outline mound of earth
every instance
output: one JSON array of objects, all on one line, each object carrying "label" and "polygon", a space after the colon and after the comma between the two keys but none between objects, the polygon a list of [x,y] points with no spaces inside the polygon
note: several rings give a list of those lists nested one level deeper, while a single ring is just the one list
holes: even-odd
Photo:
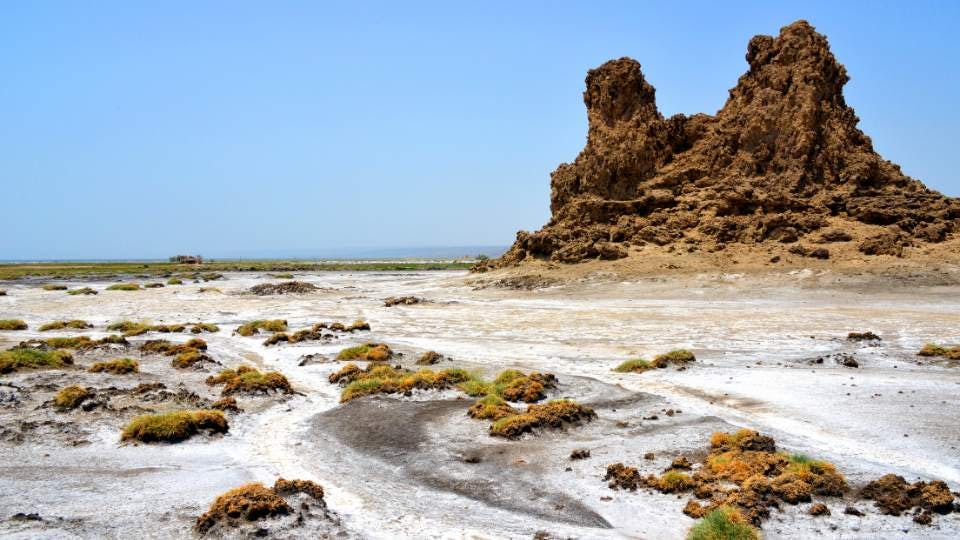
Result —
[{"label": "mound of earth", "polygon": [[858,129],[856,112],[846,104],[841,90],[848,79],[845,68],[833,57],[826,38],[804,20],[782,28],[778,37],[759,35],[749,41],[746,57],[749,67],[718,114],[676,115],[665,119],[656,106],[654,88],[645,79],[638,62],[628,57],[610,61],[588,72],[584,96],[589,126],[586,146],[573,163],[561,164],[551,175],[551,219],[539,232],[519,232],[512,248],[499,260],[482,263],[477,270],[515,265],[528,260],[546,260],[563,263],[622,258],[649,245],[679,252],[718,252],[734,245],[759,246],[793,245],[785,253],[821,259],[881,255],[903,256],[905,246],[921,247],[951,239],[960,224],[960,201],[930,190],[876,153],[869,137]]}]

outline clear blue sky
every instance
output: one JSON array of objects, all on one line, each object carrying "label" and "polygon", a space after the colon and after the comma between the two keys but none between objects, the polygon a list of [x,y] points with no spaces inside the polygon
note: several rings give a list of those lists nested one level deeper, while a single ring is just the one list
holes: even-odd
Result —
[{"label": "clear blue sky", "polygon": [[561,162],[572,160],[584,143],[586,123],[581,96],[585,72],[608,59],[627,55],[639,60],[665,114],[717,111],[746,65],[744,55],[749,38],[804,17],[829,37],[833,50],[852,77],[845,94],[880,153],[903,166],[905,172],[952,196],[960,195],[960,153],[958,147],[960,61],[959,2],[688,2],[383,2],[47,2],[4,2],[0,19],[0,179],[4,203],[0,218],[0,259],[164,257],[177,252],[198,252],[208,256],[302,254],[349,246],[509,245],[518,229],[538,229],[548,218],[549,173]]}]

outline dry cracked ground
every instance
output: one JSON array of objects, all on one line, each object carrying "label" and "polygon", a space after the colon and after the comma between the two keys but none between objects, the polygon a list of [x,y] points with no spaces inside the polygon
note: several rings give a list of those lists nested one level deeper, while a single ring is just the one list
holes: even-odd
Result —
[{"label": "dry cracked ground", "polygon": [[[617,282],[591,280],[532,290],[491,287],[462,272],[335,272],[295,275],[298,285],[252,288],[281,281],[267,274],[229,273],[217,281],[113,291],[108,281],[15,281],[4,285],[0,316],[12,329],[0,331],[0,449],[0,534],[6,537],[90,537],[463,538],[681,538],[723,521],[742,538],[956,538],[960,531],[953,490],[960,488],[960,349],[960,292],[956,287],[859,281],[816,270],[751,275],[707,274]],[[52,329],[40,329],[57,321],[84,321]],[[86,286],[98,294],[68,294]]]}]

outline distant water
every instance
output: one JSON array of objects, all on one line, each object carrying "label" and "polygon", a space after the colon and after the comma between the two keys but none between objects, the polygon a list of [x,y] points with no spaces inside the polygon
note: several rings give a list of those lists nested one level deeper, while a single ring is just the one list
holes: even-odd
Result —
[{"label": "distant water", "polygon": [[[433,259],[474,258],[481,254],[494,258],[503,254],[509,246],[435,246],[431,247],[390,247],[386,248],[368,247],[353,247],[305,250],[287,250],[269,251],[196,253],[211,261],[244,259],[251,260],[263,259],[268,260],[328,260],[405,259],[413,258],[424,259]],[[120,257],[100,258],[79,257],[75,258],[41,259],[0,259],[0,263],[83,262],[165,262],[168,257],[134,257],[124,258]]]}]

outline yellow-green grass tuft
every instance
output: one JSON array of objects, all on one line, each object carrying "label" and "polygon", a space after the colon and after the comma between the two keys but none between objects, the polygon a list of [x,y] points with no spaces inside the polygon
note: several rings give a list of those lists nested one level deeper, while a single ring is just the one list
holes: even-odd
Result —
[{"label": "yellow-green grass tuft", "polygon": [[176,277],[172,277],[167,281],[167,285],[182,285],[183,283],[182,279]]},{"label": "yellow-green grass tuft", "polygon": [[128,358],[121,358],[108,361],[103,361],[92,364],[88,371],[94,373],[107,373],[119,375],[139,372],[139,362]]},{"label": "yellow-green grass tuft", "polygon": [[663,354],[657,355],[652,362],[655,367],[663,368],[670,364],[681,365],[695,361],[695,356],[689,351],[685,349],[676,349]]},{"label": "yellow-green grass tuft", "polygon": [[136,283],[117,283],[107,287],[106,290],[111,291],[136,291],[141,289],[140,285]]},{"label": "yellow-green grass tuft", "polygon": [[121,434],[121,441],[135,441],[147,443],[168,442],[179,442],[205,431],[211,434],[222,433],[227,433],[229,429],[228,422],[221,411],[211,410],[197,410],[193,411],[178,411],[156,414],[147,414],[135,417],[123,430]]},{"label": "yellow-green grass tuft", "polygon": [[555,400],[539,405],[529,405],[526,412],[504,417],[494,422],[490,427],[490,435],[514,439],[537,429],[559,429],[568,424],[574,424],[584,421],[589,421],[596,417],[596,413],[592,409],[583,406],[571,400]]},{"label": "yellow-green grass tuft", "polygon": [[287,378],[278,372],[267,372],[263,373],[249,366],[241,366],[235,370],[231,369],[224,369],[218,375],[207,378],[206,383],[211,386],[223,384],[222,395],[227,396],[237,394],[262,394],[274,391],[286,394],[292,394],[293,390]]},{"label": "yellow-green grass tuft", "polygon": [[213,362],[213,359],[205,353],[196,349],[191,349],[180,353],[170,362],[172,366],[178,369],[186,369],[191,368],[203,362]]},{"label": "yellow-green grass tuft", "polygon": [[625,361],[616,367],[613,371],[623,373],[641,373],[655,367],[648,361],[642,358],[636,358]]},{"label": "yellow-green grass tuft", "polygon": [[949,347],[930,343],[924,345],[922,349],[918,353],[919,356],[932,357],[942,357],[953,360],[960,360],[960,346]]},{"label": "yellow-green grass tuft", "polygon": [[69,352],[60,350],[48,351],[24,347],[20,347],[0,352],[0,373],[8,373],[22,369],[51,369],[62,368],[73,364],[73,359]]},{"label": "yellow-green grass tuft", "polygon": [[39,327],[39,331],[43,332],[44,331],[58,330],[70,328],[71,329],[85,329],[92,328],[93,325],[83,320],[58,320],[43,325]]},{"label": "yellow-green grass tuft", "polygon": [[72,295],[97,295],[98,293],[97,291],[89,287],[82,287],[84,288],[75,289],[67,291],[67,294]]},{"label": "yellow-green grass tuft", "polygon": [[82,387],[77,385],[73,385],[62,388],[55,396],[52,402],[56,408],[63,411],[71,410],[79,406],[85,400],[90,398],[94,395]]},{"label": "yellow-green grass tuft", "polygon": [[721,506],[707,514],[690,529],[687,535],[687,540],[757,540],[761,537],[757,532],[737,510],[728,506]]},{"label": "yellow-green grass tuft", "polygon": [[248,337],[254,335],[259,334],[261,330],[271,332],[282,332],[287,330],[287,320],[257,320],[246,323],[237,328],[236,333],[241,336]]},{"label": "yellow-green grass tuft", "polygon": [[28,329],[28,325],[22,320],[14,319],[5,319],[0,321],[0,330],[13,331],[24,330]]},{"label": "yellow-green grass tuft", "polygon": [[209,323],[199,322],[191,325],[190,332],[194,334],[207,333],[214,333],[219,332],[220,329],[217,325]]},{"label": "yellow-green grass tuft", "polygon": [[337,356],[337,360],[358,360],[374,362],[382,362],[390,359],[392,355],[392,351],[386,344],[368,343],[347,348],[340,351]]}]

